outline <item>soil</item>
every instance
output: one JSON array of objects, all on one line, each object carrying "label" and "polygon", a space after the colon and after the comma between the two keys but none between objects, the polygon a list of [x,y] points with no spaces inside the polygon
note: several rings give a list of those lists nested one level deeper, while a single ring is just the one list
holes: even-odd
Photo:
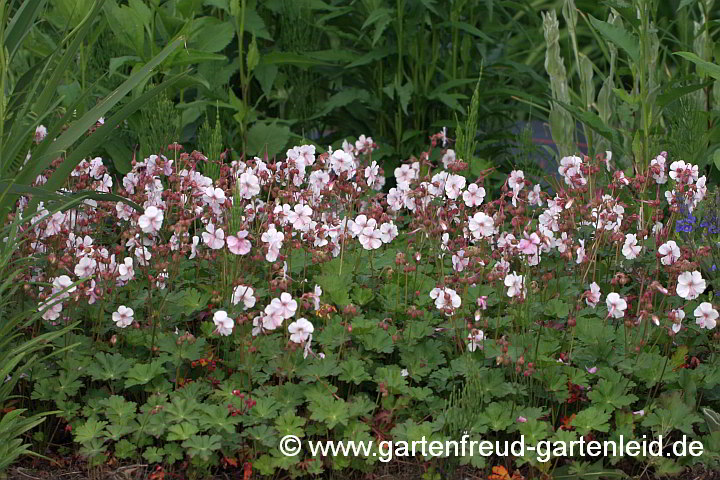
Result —
[{"label": "soil", "polygon": [[[0,480],[187,480],[185,476],[159,471],[145,464],[137,464],[118,466],[105,465],[89,469],[87,464],[80,460],[64,459],[59,466],[44,459],[29,459],[10,469],[5,475],[0,474]],[[339,474],[333,471],[326,477],[320,478],[350,480],[409,480],[422,479],[427,465],[418,461],[404,461],[398,460],[376,467],[372,473],[355,472],[348,474]],[[657,480],[671,478],[675,480],[720,480],[720,470],[711,470],[701,467],[694,467],[675,477],[660,477],[648,475],[633,480]],[[460,468],[449,474],[436,469],[437,476],[426,477],[435,480],[487,480],[487,474],[481,470],[466,468]],[[245,480],[242,467],[222,471],[211,480]],[[514,476],[512,480],[531,480],[526,477]],[[269,478],[252,475],[251,479]],[[532,480],[543,480],[536,476]]]}]

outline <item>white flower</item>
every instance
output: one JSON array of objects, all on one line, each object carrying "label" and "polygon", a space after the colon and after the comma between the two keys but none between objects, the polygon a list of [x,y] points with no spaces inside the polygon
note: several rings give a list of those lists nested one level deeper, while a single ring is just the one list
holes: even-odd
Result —
[{"label": "white flower", "polygon": [[676,289],[678,296],[687,300],[692,300],[698,297],[706,289],[706,283],[699,271],[688,272],[686,271],[678,276],[678,283]]},{"label": "white flower", "polygon": [[504,285],[508,287],[507,296],[512,297],[518,296],[524,294],[524,280],[522,275],[518,275],[514,272],[506,275],[504,281]]},{"label": "white flower", "polygon": [[393,239],[397,237],[398,233],[398,229],[396,225],[391,221],[381,225],[379,230],[380,232],[380,237],[383,243],[390,243]]},{"label": "white flower", "polygon": [[377,249],[381,247],[383,242],[382,241],[381,234],[380,230],[373,227],[365,227],[360,234],[358,238],[360,242],[364,249],[368,250],[372,250]]},{"label": "white flower", "polygon": [[308,205],[303,205],[297,204],[288,214],[288,220],[297,231],[307,232],[311,223],[313,211]]},{"label": "white flower", "polygon": [[454,289],[446,288],[434,288],[430,293],[430,297],[435,300],[436,307],[440,310],[450,309],[451,310],[461,307],[461,298]]},{"label": "white flower", "polygon": [[462,272],[466,266],[468,266],[470,258],[464,258],[464,250],[460,249],[462,250],[458,250],[456,254],[452,255],[452,259],[453,269],[458,272]]},{"label": "white flower", "polygon": [[[285,292],[278,298],[274,298],[268,307],[271,307],[272,310],[278,313],[285,319],[287,319],[295,315],[298,305],[296,300],[292,299],[292,297],[289,293]],[[267,314],[267,307],[266,312]]]},{"label": "white flower", "polygon": [[249,240],[245,240],[249,232],[246,230],[242,230],[235,235],[227,236],[227,242],[228,248],[230,252],[236,255],[245,255],[250,252],[251,248],[251,244]]},{"label": "white flower", "polygon": [[134,310],[121,304],[116,312],[112,313],[112,320],[116,323],[117,327],[121,328],[125,328],[133,323]]},{"label": "white flower", "polygon": [[203,242],[207,244],[209,248],[217,250],[222,248],[225,244],[224,235],[224,231],[221,229],[216,229],[212,223],[208,223],[206,227],[206,231],[202,233]]},{"label": "white flower", "polygon": [[399,189],[402,190],[409,187],[410,182],[418,177],[418,172],[419,168],[417,169],[412,166],[408,164],[404,164],[394,170],[394,174],[396,178],[397,184]]},{"label": "white flower", "polygon": [[590,286],[590,290],[586,292],[586,303],[590,306],[594,308],[600,300],[601,294],[599,285],[594,281]]},{"label": "white flower", "polygon": [[524,172],[521,170],[513,170],[510,174],[508,181],[508,186],[514,191],[518,191],[524,187]]},{"label": "white flower", "polygon": [[362,233],[364,229],[369,227],[374,229],[377,224],[376,220],[372,218],[368,219],[367,215],[361,214],[356,217],[355,220],[348,221],[348,227],[350,230],[352,236],[355,237]]},{"label": "white flower", "polygon": [[455,162],[456,160],[456,152],[452,149],[447,149],[447,150],[444,154],[441,160],[444,168],[447,169],[450,165],[450,164]]},{"label": "white flower", "polygon": [[579,264],[583,262],[585,258],[586,254],[584,243],[584,240],[580,239],[579,242],[580,246],[576,249],[577,256],[576,263]]},{"label": "white flower", "polygon": [[210,205],[213,210],[218,210],[221,205],[225,203],[226,199],[225,192],[220,188],[213,188],[212,186],[206,187],[203,196],[203,200],[206,204]]},{"label": "white flower", "polygon": [[666,159],[663,155],[659,155],[650,161],[650,171],[654,180],[655,180],[657,184],[665,184],[667,181],[667,176],[665,170],[666,163]]},{"label": "white flower", "polygon": [[223,336],[227,336],[231,335],[233,330],[234,324],[234,320],[228,316],[227,312],[220,310],[215,312],[213,317],[213,321],[216,326],[216,332]]},{"label": "white flower", "polygon": [[478,348],[483,349],[482,341],[484,340],[484,332],[480,330],[474,330],[468,334],[468,338],[469,342],[467,345],[468,351],[473,352]]},{"label": "white flower", "polygon": [[144,233],[149,233],[153,234],[158,232],[162,225],[163,219],[163,211],[154,206],[151,206],[145,209],[144,214],[139,217],[138,224]]},{"label": "white flower", "polygon": [[682,327],[682,321],[685,317],[685,313],[683,309],[673,309],[671,312],[672,315],[671,318],[674,317],[674,321],[672,327],[671,327],[674,333],[678,333]]},{"label": "white flower", "polygon": [[192,239],[191,249],[191,253],[188,259],[193,259],[196,257],[197,253],[197,247],[199,244],[200,238],[197,236],[193,236]]},{"label": "white flower", "polygon": [[246,171],[239,176],[237,183],[237,190],[240,196],[245,199],[250,199],[256,195],[259,194],[260,190],[259,178],[255,174],[250,171]]},{"label": "white flower", "polygon": [[482,204],[486,195],[486,191],[483,187],[479,187],[476,183],[470,184],[465,192],[463,192],[462,198],[467,207],[471,208],[476,207]]},{"label": "white flower", "polygon": [[278,232],[274,224],[270,224],[267,231],[262,234],[261,239],[264,243],[267,243],[269,248],[273,248],[274,247],[278,249],[282,246],[282,243],[284,239],[284,235],[282,232]]},{"label": "white flower", "polygon": [[129,257],[125,257],[123,263],[118,266],[119,279],[126,282],[134,278],[133,258]]},{"label": "white flower", "polygon": [[311,322],[310,322],[305,318],[299,318],[297,321],[293,322],[288,326],[288,330],[290,334],[290,339],[292,342],[300,344],[306,341],[314,331],[314,328]]},{"label": "white flower", "polygon": [[661,261],[662,264],[668,266],[673,264],[679,259],[681,252],[675,241],[670,240],[659,247],[658,252],[662,256]]},{"label": "white flower", "polygon": [[97,265],[97,261],[90,257],[86,256],[80,259],[79,263],[75,266],[74,271],[75,275],[81,278],[89,277],[91,275],[95,272]]},{"label": "white flower", "polygon": [[451,174],[445,183],[445,192],[448,198],[453,200],[457,198],[462,190],[466,184],[466,178],[460,175]]},{"label": "white flower", "polygon": [[232,301],[233,305],[236,305],[242,301],[244,305],[244,310],[251,308],[256,304],[256,299],[254,296],[254,290],[251,286],[239,285],[233,290]]},{"label": "white flower", "polygon": [[482,237],[489,237],[493,235],[494,229],[494,219],[483,212],[477,212],[469,221],[469,230],[477,240]]},{"label": "white flower", "polygon": [[626,234],[625,241],[622,250],[623,255],[629,260],[635,259],[638,255],[642,249],[642,247],[638,245],[636,234]]},{"label": "white flower", "polygon": [[533,205],[542,206],[543,202],[541,196],[541,189],[540,185],[536,184],[533,189],[533,190],[528,193],[528,201],[529,205]]},{"label": "white flower", "polygon": [[611,292],[608,296],[607,294],[606,303],[608,310],[608,314],[614,318],[620,318],[624,317],[624,312],[627,308],[627,303],[625,299],[621,298],[619,294],[615,292]]},{"label": "white flower", "polygon": [[47,129],[44,125],[41,125],[37,126],[35,131],[34,138],[35,143],[39,143],[43,141],[47,135]]},{"label": "white flower", "polygon": [[717,310],[714,309],[711,303],[707,302],[702,302],[694,311],[694,315],[696,318],[696,322],[700,327],[706,329],[711,330],[715,328],[717,324],[717,319],[720,315]]}]

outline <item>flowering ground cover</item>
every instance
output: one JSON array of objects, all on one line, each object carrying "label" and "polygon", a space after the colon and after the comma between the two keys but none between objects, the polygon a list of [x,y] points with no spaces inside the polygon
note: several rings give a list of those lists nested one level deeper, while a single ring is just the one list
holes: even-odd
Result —
[{"label": "flowering ground cover", "polygon": [[[305,440],[406,441],[459,439],[465,432],[473,439],[555,441],[663,438],[667,445],[685,435],[704,444],[702,456],[589,457],[558,455],[543,463],[535,455],[416,458],[426,479],[468,469],[491,478],[609,478],[680,473],[688,467],[716,469],[720,452],[717,306],[714,302],[714,243],[687,235],[686,222],[702,220],[715,202],[698,167],[659,152],[643,172],[631,178],[614,165],[611,152],[562,158],[552,189],[541,189],[516,169],[497,188],[484,184],[492,169],[471,176],[444,132],[431,137],[431,146],[391,172],[384,172],[372,158],[376,144],[367,136],[320,155],[312,145],[293,146],[282,159],[245,158],[224,164],[173,143],[168,154],[133,162],[131,172],[114,180],[101,157],[84,160],[71,173],[67,190],[115,191],[118,201],[85,200],[69,210],[50,212],[23,196],[17,215],[31,215],[31,223],[19,228],[20,248],[12,255],[36,260],[25,273],[23,295],[12,307],[39,311],[40,318],[27,327],[36,334],[76,326],[51,341],[57,348],[72,347],[38,363],[17,380],[30,396],[33,410],[58,410],[31,438],[45,452],[79,455],[94,466],[142,463],[151,466],[153,478],[201,478],[224,471],[280,478],[348,472],[372,472],[384,467],[375,456],[284,457],[278,450],[280,438],[293,434]],[[52,174],[53,166],[35,179],[39,186]],[[386,175],[396,185],[383,193]]]}]

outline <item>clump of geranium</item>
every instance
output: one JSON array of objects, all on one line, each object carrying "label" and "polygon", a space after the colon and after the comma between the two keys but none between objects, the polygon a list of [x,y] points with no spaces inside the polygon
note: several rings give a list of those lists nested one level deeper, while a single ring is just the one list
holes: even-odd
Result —
[{"label": "clump of geranium", "polygon": [[[311,264],[321,264],[351,250],[369,256],[403,242],[403,253],[396,261],[397,275],[408,276],[430,265],[437,285],[408,298],[430,297],[440,318],[453,322],[466,317],[468,330],[453,329],[457,344],[474,351],[488,341],[485,308],[519,309],[558,275],[571,276],[579,285],[579,296],[566,300],[580,308],[596,309],[609,322],[620,322],[630,329],[646,321],[672,335],[683,334],[685,311],[693,312],[698,328],[714,329],[717,309],[703,297],[707,286],[696,263],[706,252],[691,248],[672,236],[680,212],[696,208],[708,191],[697,166],[659,154],[640,174],[631,177],[613,164],[610,151],[595,157],[576,155],[561,158],[552,190],[521,170],[513,170],[497,189],[485,185],[492,168],[476,177],[467,174],[467,164],[446,147],[437,158],[431,151],[448,137],[434,135],[432,148],[393,170],[396,186],[381,194],[386,174],[371,154],[377,145],[367,136],[319,155],[313,145],[293,146],[282,159],[242,158],[220,165],[217,180],[202,174],[207,158],[199,152],[179,153],[175,144],[173,159],[158,154],[133,163],[131,172],[113,181],[100,157],[84,161],[74,169],[67,188],[112,191],[129,202],[87,201],[72,210],[51,214],[40,203],[25,245],[28,253],[43,252],[50,260],[46,269],[36,269],[28,280],[46,285],[32,292],[46,320],[57,322],[69,305],[113,304],[112,327],[145,326],[156,317],[150,312],[136,312],[125,305],[128,291],[138,287],[150,294],[180,285],[180,264],[211,265],[210,279],[217,293],[208,309],[217,335],[232,337],[238,328],[248,328],[253,336],[289,334],[289,342],[309,349],[315,327],[307,318],[312,310],[320,310],[320,292],[307,293],[303,278],[295,278],[289,265],[292,252],[301,251]],[[497,293],[492,307],[471,297],[469,291],[481,285],[491,285]],[[561,260],[565,269],[547,277],[544,265]],[[421,310],[412,302],[406,306],[407,316],[416,317]],[[600,262],[612,273],[605,279],[596,274]],[[105,225],[113,234],[100,234],[96,226]],[[41,185],[50,172],[44,172],[36,181]],[[251,271],[265,280],[259,285]],[[563,328],[573,328],[570,316]]]}]

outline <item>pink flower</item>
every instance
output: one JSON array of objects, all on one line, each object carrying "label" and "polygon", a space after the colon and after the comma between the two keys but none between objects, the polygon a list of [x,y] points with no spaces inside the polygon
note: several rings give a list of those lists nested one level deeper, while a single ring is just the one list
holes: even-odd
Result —
[{"label": "pink flower", "polygon": [[382,224],[379,229],[380,233],[380,237],[383,243],[390,243],[393,239],[397,237],[398,233],[398,229],[396,225],[391,221]]},{"label": "pink flower", "polygon": [[692,300],[698,297],[706,288],[706,283],[699,271],[689,272],[688,271],[681,273],[678,277],[678,283],[676,289],[678,296],[687,300]]},{"label": "pink flower", "polygon": [[485,189],[481,187],[474,183],[473,183],[468,186],[467,190],[463,193],[462,197],[464,202],[467,207],[471,208],[479,206],[483,203],[486,193]]},{"label": "pink flower", "polygon": [[311,223],[313,211],[308,205],[298,205],[300,204],[294,206],[293,210],[288,213],[288,220],[293,226],[296,230],[304,232],[308,231],[309,227]]},{"label": "pink flower", "polygon": [[674,264],[679,258],[681,254],[680,250],[675,241],[671,240],[663,244],[659,247],[658,252],[662,256],[661,261],[662,264],[668,266]]},{"label": "pink flower", "polygon": [[362,230],[358,238],[360,242],[364,249],[369,250],[379,249],[382,245],[382,236],[380,230],[373,227],[367,227]]},{"label": "pink flower", "polygon": [[81,258],[78,264],[75,266],[74,271],[75,275],[81,278],[89,277],[91,275],[95,272],[97,265],[97,261],[90,257],[86,256]]},{"label": "pink flower", "polygon": [[627,308],[627,303],[617,292],[612,292],[606,296],[606,303],[608,310],[608,315],[614,318],[620,318],[624,317],[624,312]]},{"label": "pink flower", "polygon": [[482,237],[489,237],[493,235],[494,231],[494,219],[483,212],[477,212],[474,216],[470,218],[468,227],[474,238],[478,239]]},{"label": "pink flower", "polygon": [[248,230],[242,230],[235,235],[227,236],[227,242],[228,248],[230,252],[236,255],[245,255],[249,253],[251,249],[251,242],[245,239],[248,235]]},{"label": "pink flower", "polygon": [[522,275],[518,275],[514,272],[507,275],[504,280],[504,284],[508,289],[507,293],[508,297],[512,297],[524,295],[524,280]]},{"label": "pink flower", "polygon": [[112,320],[116,323],[117,327],[121,328],[125,328],[133,323],[134,319],[133,320],[134,310],[121,304],[116,312],[112,313]]},{"label": "pink flower", "polygon": [[162,226],[163,218],[163,211],[154,206],[146,207],[144,214],[138,218],[138,224],[144,233],[156,234]]},{"label": "pink flower", "polygon": [[483,310],[486,310],[487,308],[487,296],[479,296],[476,301],[478,306],[479,307]]},{"label": "pink flower", "polygon": [[468,338],[469,342],[467,346],[468,351],[473,352],[477,349],[483,349],[482,341],[484,340],[484,332],[480,330],[474,330],[468,334]]},{"label": "pink flower", "polygon": [[250,171],[245,171],[247,172],[242,173],[238,179],[236,187],[238,193],[242,198],[246,199],[250,199],[255,196],[259,194],[260,190],[259,178],[255,174]]},{"label": "pink flower", "polygon": [[600,300],[601,294],[599,285],[594,281],[590,286],[590,290],[585,292],[586,301],[587,305],[588,305],[594,308]]},{"label": "pink flower", "polygon": [[508,186],[514,191],[518,191],[524,187],[524,172],[521,170],[513,170],[510,174],[508,181]]},{"label": "pink flower", "polygon": [[251,286],[239,285],[233,290],[232,301],[233,305],[236,305],[242,301],[244,305],[244,310],[251,308],[256,304],[256,299],[254,296],[254,290]]},{"label": "pink flower", "polygon": [[216,229],[212,223],[209,223],[206,227],[206,231],[202,233],[203,242],[207,244],[209,248],[217,250],[222,248],[225,244],[224,235],[224,231],[221,229]]},{"label": "pink flower", "polygon": [[623,255],[629,260],[635,259],[638,255],[642,249],[642,247],[638,245],[636,234],[626,234],[625,241],[622,250]]},{"label": "pink flower", "polygon": [[220,310],[215,312],[213,317],[213,321],[216,326],[216,332],[223,336],[227,336],[231,335],[233,330],[234,324],[234,320],[228,316],[227,312]]},{"label": "pink flower", "polygon": [[[285,292],[278,298],[274,298],[269,306],[275,311],[279,313],[285,320],[295,315],[298,305],[296,300],[292,299],[292,297],[289,293]],[[267,314],[267,307],[266,312]]]},{"label": "pink flower", "polygon": [[430,297],[435,300],[436,307],[440,310],[453,310],[461,306],[461,298],[454,289],[446,288],[434,288],[430,293]]},{"label": "pink flower", "polygon": [[34,136],[34,141],[38,144],[44,140],[47,135],[47,129],[44,125],[40,125],[36,127],[36,128]]},{"label": "pink flower", "polygon": [[300,344],[306,341],[311,335],[314,331],[314,328],[311,322],[304,318],[299,318],[297,321],[293,322],[288,326],[288,330],[290,334],[290,339],[292,342]]},{"label": "pink flower", "polygon": [[694,315],[696,318],[696,322],[700,327],[706,329],[711,330],[715,328],[717,324],[717,319],[720,315],[717,310],[714,309],[712,304],[708,302],[703,302],[694,310]]},{"label": "pink flower", "polygon": [[448,198],[453,200],[457,198],[466,184],[466,178],[460,175],[450,174],[445,184],[445,192]]}]

